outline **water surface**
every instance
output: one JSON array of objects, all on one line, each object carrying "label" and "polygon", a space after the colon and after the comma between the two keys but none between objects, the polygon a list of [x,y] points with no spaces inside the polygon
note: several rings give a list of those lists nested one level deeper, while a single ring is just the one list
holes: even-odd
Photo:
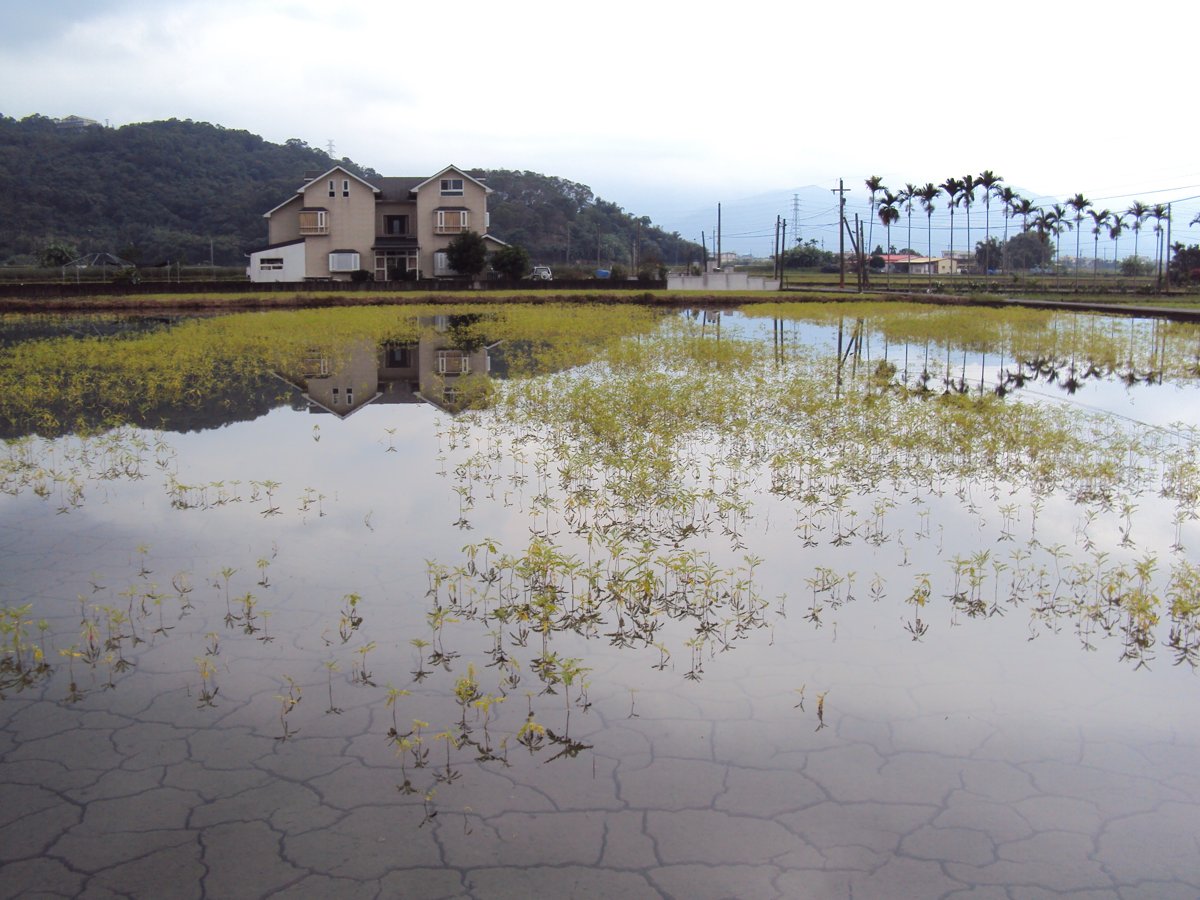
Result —
[{"label": "water surface", "polygon": [[0,597],[5,616],[0,743],[0,893],[258,896],[1027,896],[1194,897],[1200,889],[1197,682],[1200,594],[1195,393],[1200,332],[1150,319],[846,304],[667,314],[637,308],[305,311],[171,321],[5,319]]}]

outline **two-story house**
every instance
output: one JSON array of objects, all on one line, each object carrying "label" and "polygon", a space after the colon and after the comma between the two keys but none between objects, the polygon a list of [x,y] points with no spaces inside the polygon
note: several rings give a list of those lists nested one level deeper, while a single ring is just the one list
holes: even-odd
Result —
[{"label": "two-story house", "polygon": [[385,177],[371,183],[338,166],[305,182],[293,196],[263,215],[268,221],[268,246],[249,253],[248,275],[252,281],[348,280],[360,269],[371,273],[377,281],[453,276],[444,251],[455,236],[475,230],[497,248],[504,244],[488,235],[487,186],[453,165],[430,177]]}]

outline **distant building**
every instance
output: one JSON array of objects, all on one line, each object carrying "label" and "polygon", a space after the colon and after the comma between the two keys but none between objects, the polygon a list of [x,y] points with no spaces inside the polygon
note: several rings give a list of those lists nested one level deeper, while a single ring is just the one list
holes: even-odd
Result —
[{"label": "distant building", "polygon": [[66,116],[55,120],[57,127],[63,129],[82,129],[90,127],[100,127],[101,123],[95,120],[75,115]]},{"label": "distant building", "polygon": [[339,165],[307,180],[292,197],[264,214],[268,221],[268,245],[250,252],[248,274],[252,281],[349,280],[353,273],[366,269],[378,281],[456,276],[449,264],[446,249],[456,236],[469,231],[478,232],[497,250],[504,243],[488,235],[487,196],[492,189],[453,165],[429,177],[385,177],[369,183]]}]

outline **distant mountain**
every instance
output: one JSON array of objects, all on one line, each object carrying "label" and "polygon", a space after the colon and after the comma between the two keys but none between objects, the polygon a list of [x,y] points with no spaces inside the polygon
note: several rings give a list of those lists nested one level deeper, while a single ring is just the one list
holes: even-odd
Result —
[{"label": "distant mountain", "polygon": [[[802,239],[825,240],[826,249],[837,250],[837,195],[825,187],[809,186],[767,192],[745,197],[723,199],[720,204],[721,251],[756,257],[768,257],[774,250],[776,218],[787,219],[786,242],[789,247],[795,245],[796,231],[793,222],[793,212],[799,212],[796,218]],[[671,227],[693,240],[699,240],[702,231],[710,253],[714,253],[714,238],[718,223],[718,209],[715,201],[710,207],[677,213],[666,217]],[[847,193],[848,212],[852,195]]]},{"label": "distant mountain", "polygon": [[[338,160],[296,138],[277,145],[247,131],[176,119],[109,128],[86,124],[67,127],[51,118],[34,115],[21,120],[0,116],[0,262],[35,262],[48,246],[59,245],[72,254],[107,252],[147,265],[176,260],[195,264],[212,260],[223,265],[243,265],[246,251],[266,241],[265,213],[291,195],[309,174],[339,164],[370,181],[380,174],[347,158]],[[685,261],[700,254],[698,248],[597,197],[584,185],[531,172],[494,170],[477,172],[495,191],[490,203],[492,233],[503,240],[526,246],[535,262],[560,263],[568,259],[626,265],[639,250],[643,263]],[[417,176],[423,172],[386,173]]]}]

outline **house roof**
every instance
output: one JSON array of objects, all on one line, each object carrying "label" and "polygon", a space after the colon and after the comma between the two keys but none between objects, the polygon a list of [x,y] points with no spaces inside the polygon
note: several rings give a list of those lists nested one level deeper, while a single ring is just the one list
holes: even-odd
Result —
[{"label": "house roof", "polygon": [[447,173],[451,171],[482,188],[488,193],[492,193],[493,190],[481,181],[471,176],[458,167],[452,164],[446,167],[442,170],[434,175],[422,181],[412,189],[415,191],[434,181],[439,179]]},{"label": "house roof", "polygon": [[[340,172],[344,176],[354,179],[369,188],[376,194],[380,194],[380,188],[349,171],[340,165],[336,165],[328,170],[312,178],[307,178],[295,194],[302,196],[307,188],[316,181],[323,179],[336,172]],[[290,203],[294,202],[297,198],[293,196],[265,213],[262,217],[268,217]]]},{"label": "house roof", "polygon": [[245,255],[249,256],[253,254],[276,249],[288,246],[305,243],[305,238],[302,237],[286,241],[269,244],[249,250]]},{"label": "house roof", "polygon": [[381,192],[379,200],[386,201],[407,201],[412,199],[411,195],[417,186],[427,179],[423,176],[388,176],[377,179],[377,184]]}]

